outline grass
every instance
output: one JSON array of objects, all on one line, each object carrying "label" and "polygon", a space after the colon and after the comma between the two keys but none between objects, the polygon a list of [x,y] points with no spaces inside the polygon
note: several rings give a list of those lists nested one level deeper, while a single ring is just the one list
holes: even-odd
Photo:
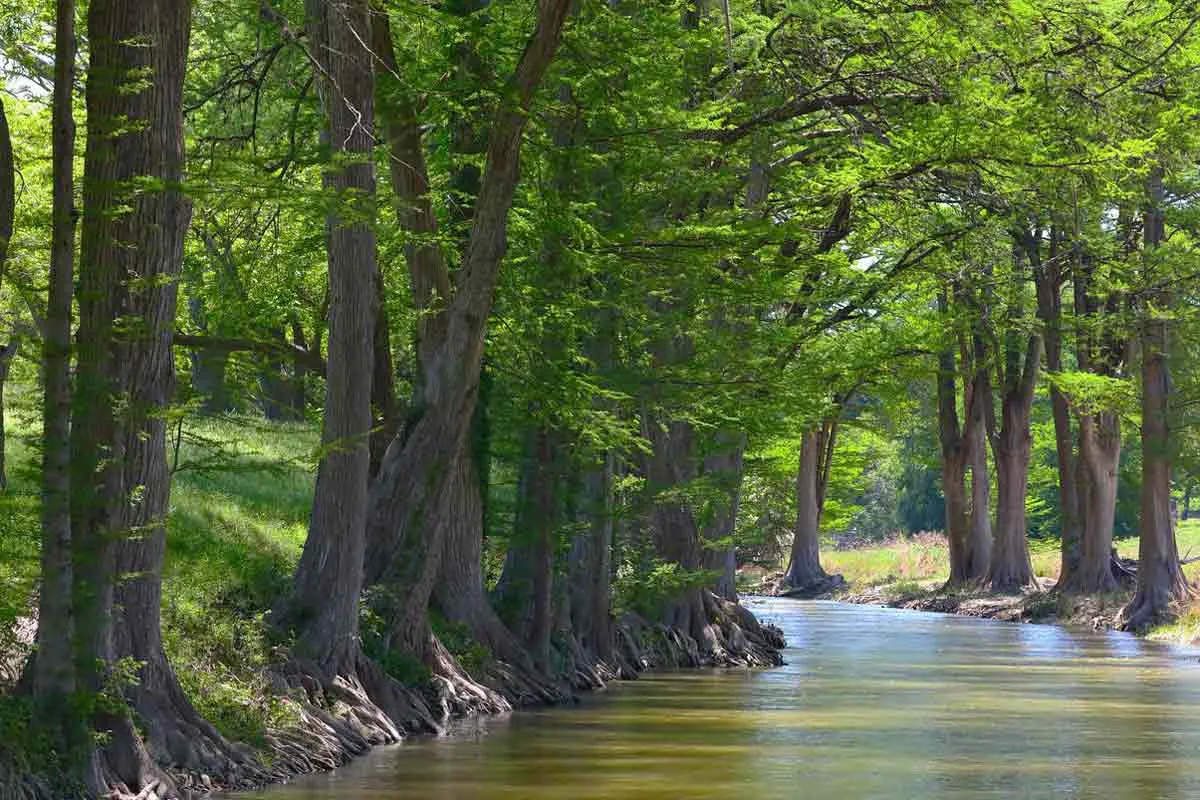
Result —
[{"label": "grass", "polygon": [[[264,620],[273,602],[285,591],[306,536],[314,477],[313,457],[319,436],[312,425],[268,423],[259,419],[187,417],[176,445],[177,427],[170,432],[169,454],[175,470],[168,522],[168,544],[163,577],[163,629],[165,646],[182,684],[198,709],[228,736],[252,743],[259,742],[267,727],[285,721],[289,710],[267,688],[265,667],[271,659],[271,645]],[[32,391],[9,386],[8,429],[9,489],[0,494],[0,638],[11,631],[14,618],[27,615],[37,580],[39,527],[38,452],[41,425]],[[0,639],[0,654],[15,653],[14,643]]]},{"label": "grass", "polygon": [[[923,533],[912,535],[901,535],[875,545],[844,550],[826,549],[822,552],[822,563],[827,572],[842,574],[852,592],[887,587],[887,593],[901,593],[897,584],[925,586],[943,583],[948,577],[948,545],[941,534]],[[1060,543],[1056,538],[1029,541],[1031,561],[1035,576],[1056,580],[1060,566]],[[1180,522],[1177,531],[1177,542],[1181,557],[1200,554],[1200,518]],[[1125,558],[1137,559],[1138,539],[1134,537],[1119,540],[1115,543],[1119,554]],[[1200,581],[1200,562],[1185,565],[1185,573],[1192,582]]]}]

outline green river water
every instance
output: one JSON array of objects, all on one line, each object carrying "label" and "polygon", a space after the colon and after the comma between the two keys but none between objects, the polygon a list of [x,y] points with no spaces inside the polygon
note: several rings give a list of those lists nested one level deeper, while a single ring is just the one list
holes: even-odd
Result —
[{"label": "green river water", "polygon": [[786,666],[768,670],[655,674],[614,687],[573,707],[519,712],[506,719],[485,721],[457,736],[421,739],[383,749],[330,775],[311,776],[252,796],[267,800],[586,800],[590,798],[829,798],[833,800],[864,798],[1200,798],[1200,652],[1149,643],[1127,636],[832,603],[750,599],[748,603],[762,619],[781,625],[787,637]]}]

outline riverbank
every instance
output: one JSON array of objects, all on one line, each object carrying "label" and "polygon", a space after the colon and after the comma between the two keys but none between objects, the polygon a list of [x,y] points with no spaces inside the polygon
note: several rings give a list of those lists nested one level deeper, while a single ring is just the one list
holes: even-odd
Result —
[{"label": "riverbank", "polygon": [[[1057,581],[1060,557],[1058,540],[1030,541],[1031,560],[1038,587],[1017,595],[999,595],[978,589],[945,589],[949,559],[947,543],[941,534],[923,533],[878,543],[828,549],[822,553],[822,563],[827,572],[844,577],[846,586],[820,596],[842,602],[944,613],[1026,623],[1049,623],[1100,630],[1116,629],[1120,611],[1132,597],[1132,584],[1105,595],[1079,597],[1057,595],[1051,591]],[[1200,642],[1200,605],[1180,609],[1177,617],[1137,633],[1152,639],[1188,644]],[[1181,521],[1176,535],[1181,556],[1200,553],[1200,520]],[[766,595],[778,594],[782,570],[758,574],[756,591]],[[1126,538],[1114,542],[1121,559],[1137,559],[1137,538]],[[1184,572],[1193,583],[1200,581],[1200,562],[1185,565]]]},{"label": "riverbank", "polygon": [[[704,602],[711,627],[704,642],[627,610],[616,622],[613,654],[604,662],[570,646],[557,672],[530,685],[529,672],[497,660],[462,629],[434,615],[433,627],[456,671],[446,676],[419,664],[385,664],[372,667],[391,701],[383,711],[361,686],[320,687],[281,670],[288,644],[275,639],[266,618],[273,604],[287,589],[305,538],[312,496],[317,430],[308,423],[270,423],[254,418],[227,417],[216,419],[191,418],[173,432],[173,485],[163,586],[162,626],[166,653],[192,706],[232,747],[233,759],[225,774],[197,762],[170,767],[171,758],[157,753],[183,794],[256,787],[344,764],[375,746],[419,735],[440,734],[457,719],[549,703],[571,703],[578,694],[651,670],[711,666],[759,666],[779,663],[783,643],[777,630],[759,625],[748,610],[709,595]],[[38,573],[39,491],[35,471],[40,424],[33,401],[16,390],[9,396],[9,488],[0,494],[0,797],[62,797],[53,787],[30,788],[20,776],[51,772],[56,755],[31,734],[32,708],[11,691],[31,647],[35,625],[30,616]]]}]

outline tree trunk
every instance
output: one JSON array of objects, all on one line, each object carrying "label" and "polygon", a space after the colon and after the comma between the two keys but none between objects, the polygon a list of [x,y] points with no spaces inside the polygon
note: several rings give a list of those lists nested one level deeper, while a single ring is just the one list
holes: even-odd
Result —
[{"label": "tree trunk", "polygon": [[308,361],[301,353],[308,352],[308,345],[303,326],[298,317],[293,317],[290,322],[292,331],[292,342],[295,353],[293,357],[293,368],[290,406],[292,413],[297,420],[304,420],[306,416],[308,401],[307,385],[308,381]]},{"label": "tree trunk", "polygon": [[448,620],[465,626],[476,641],[484,646],[497,658],[520,670],[529,682],[538,683],[540,679],[534,675],[535,668],[524,646],[497,615],[488,598],[482,568],[483,518],[484,513],[479,478],[472,455],[465,451],[454,458],[454,469],[446,494],[446,512],[440,523],[449,527],[444,536],[444,556],[440,558],[441,570],[433,589],[433,602]]},{"label": "tree trunk", "polygon": [[734,534],[740,502],[746,435],[741,432],[722,431],[717,433],[714,451],[705,455],[703,462],[703,474],[713,477],[718,496],[711,502],[701,534],[704,545],[702,562],[704,569],[719,573],[712,587],[715,594],[729,601],[737,601],[736,578],[736,550],[728,541]]},{"label": "tree trunk", "polygon": [[797,514],[790,563],[786,579],[791,588],[801,589],[825,583],[830,578],[820,564],[819,553],[820,502],[818,489],[822,446],[820,431],[816,429],[805,432],[802,440],[796,486]]},{"label": "tree trunk", "polygon": [[290,398],[284,376],[284,362],[278,354],[287,348],[283,330],[279,328],[272,328],[270,338],[279,343],[279,347],[266,355],[259,365],[259,406],[265,418],[269,421],[282,421],[289,418]]},{"label": "tree trunk", "polygon": [[366,0],[347,0],[330,4],[309,0],[307,5],[329,131],[333,163],[325,175],[325,185],[343,205],[330,213],[326,233],[329,280],[329,333],[322,457],[318,470],[308,537],[294,577],[295,588],[284,620],[297,632],[298,650],[330,676],[355,673],[358,660],[358,604],[362,586],[371,421],[372,350],[376,299],[376,242],[373,224],[367,221],[376,187],[372,157],[374,92],[372,64],[368,49],[362,43],[369,31],[370,10]]},{"label": "tree trunk", "polygon": [[[187,351],[191,367],[191,384],[193,391],[203,399],[202,409],[209,414],[220,414],[229,410],[231,405],[226,378],[229,356],[228,351],[215,348],[198,348]],[[208,333],[207,315],[204,306],[204,298],[198,295],[193,295],[187,299],[190,320],[203,335]]]},{"label": "tree trunk", "polygon": [[[949,550],[950,571],[949,584],[958,586],[969,580],[968,565],[969,508],[965,486],[965,473],[967,465],[968,445],[960,428],[957,409],[957,371],[953,347],[948,345],[939,353],[937,383],[938,431],[942,457],[941,483],[945,506],[945,521]],[[943,293],[939,298],[939,309],[944,316],[948,310],[948,299]]]},{"label": "tree trunk", "polygon": [[1142,309],[1144,317],[1141,328],[1142,380],[1142,473],[1138,579],[1136,595],[1121,614],[1123,626],[1130,629],[1142,627],[1168,611],[1173,603],[1188,598],[1191,591],[1180,566],[1171,511],[1172,460],[1171,455],[1171,386],[1168,362],[1170,331],[1166,317],[1173,299],[1168,283],[1163,280],[1153,261],[1164,238],[1164,196],[1162,168],[1155,167],[1148,180],[1149,207],[1145,216],[1144,231],[1145,283],[1151,288],[1144,297]]},{"label": "tree trunk", "polygon": [[[70,423],[71,407],[70,356],[75,247],[74,172],[75,125],[73,115],[76,43],[74,0],[57,0],[56,13],[54,90],[52,104],[52,149],[53,171],[50,272],[43,352],[43,454],[41,530],[41,577],[38,599],[38,626],[32,688],[43,720],[56,720],[62,727],[60,741],[68,747],[77,746],[84,732],[76,728],[79,721],[71,711],[70,698],[76,688],[73,647],[74,632],[70,484]],[[0,193],[12,183],[0,173]],[[0,235],[6,247],[8,238],[0,227]],[[0,275],[6,260],[0,253]],[[0,215],[6,205],[0,200]],[[0,166],[5,161],[0,149]],[[0,124],[4,109],[0,103]]]},{"label": "tree trunk", "polygon": [[518,490],[518,504],[514,529],[497,592],[499,604],[511,629],[531,653],[539,669],[549,670],[550,637],[553,626],[552,599],[556,531],[560,517],[558,500],[560,462],[554,436],[544,425],[528,432]]},{"label": "tree trunk", "polygon": [[513,98],[497,111],[490,133],[484,176],[463,264],[457,275],[456,293],[428,321],[419,348],[422,389],[418,419],[388,449],[370,493],[367,569],[370,581],[390,580],[399,590],[394,643],[420,658],[428,637],[421,632],[428,628],[426,608],[439,570],[446,525],[424,524],[440,511],[454,458],[466,444],[478,394],[486,322],[491,312],[499,269],[507,244],[507,219],[519,173],[520,142],[533,94],[557,49],[570,0],[542,0],[538,6],[538,22],[515,72]]},{"label": "tree trunk", "polygon": [[612,660],[613,636],[610,600],[614,529],[614,485],[615,459],[612,453],[606,453],[600,466],[588,472],[584,478],[584,503],[581,517],[588,526],[577,536],[572,552],[572,571],[570,576],[572,628],[584,649],[606,664]]},{"label": "tree trunk", "polygon": [[[1077,500],[1080,524],[1075,561],[1071,569],[1061,576],[1058,585],[1065,591],[1088,594],[1116,590],[1117,584],[1111,568],[1111,551],[1117,498],[1118,472],[1121,448],[1119,416],[1111,411],[1081,408],[1078,421]],[[1102,375],[1115,375],[1124,359],[1122,344],[1113,342],[1111,336],[1103,337],[1104,345],[1096,348],[1097,338],[1090,329],[1099,306],[1090,296],[1090,268],[1080,261],[1075,278],[1075,298],[1076,316],[1080,323],[1076,351],[1079,370]]]},{"label": "tree trunk", "polygon": [[1118,475],[1121,447],[1119,418],[1113,411],[1081,415],[1079,419],[1079,438],[1080,502],[1083,522],[1078,562],[1068,581],[1062,584],[1067,591],[1090,594],[1116,590],[1117,586],[1111,567],[1113,530],[1117,498]]},{"label": "tree trunk", "polygon": [[373,423],[370,438],[370,474],[372,478],[377,474],[387,447],[400,429],[400,410],[395,387],[395,376],[391,351],[391,333],[382,275],[377,272],[375,278],[375,305],[377,314],[373,335],[373,368],[371,386],[371,403],[373,415]]},{"label": "tree trunk", "polygon": [[[1069,584],[1081,558],[1080,528],[1081,518],[1080,491],[1077,481],[1070,411],[1066,397],[1056,384],[1051,383],[1049,389],[1054,426],[1061,526],[1061,561],[1059,584],[1064,587]],[[1062,371],[1062,312],[1061,307],[1062,271],[1059,265],[1056,234],[1052,234],[1050,258],[1043,262],[1040,257],[1040,242],[1028,238],[1026,248],[1033,263],[1037,296],[1038,316],[1044,326],[1046,369],[1052,376]]]},{"label": "tree trunk", "polygon": [[[694,432],[690,423],[679,421],[660,423],[648,414],[643,418],[652,451],[646,461],[646,475],[648,487],[653,495],[668,494],[655,500],[651,514],[651,526],[657,555],[668,563],[674,564],[685,573],[693,573],[701,567],[700,540],[695,518],[685,499],[669,496],[672,491],[689,483],[696,477],[696,460],[693,446]],[[705,639],[707,623],[700,589],[689,589],[670,603],[662,621],[678,629],[704,646],[712,646]]]},{"label": "tree trunk", "polygon": [[972,382],[964,435],[966,442],[967,460],[971,475],[970,510],[963,573],[967,581],[979,581],[986,577],[991,563],[993,539],[990,510],[991,491],[990,484],[986,415],[990,413],[992,389],[989,371],[984,363],[977,363]]},{"label": "tree trunk", "polygon": [[1030,420],[1041,350],[1041,336],[1034,333],[1029,339],[1023,365],[1010,359],[1004,383],[1006,388],[1002,401],[1001,428],[993,443],[998,485],[997,515],[991,563],[987,579],[993,590],[999,592],[1013,592],[1033,583],[1034,578],[1028,550],[1025,508],[1032,443]]},{"label": "tree trunk", "polygon": [[[14,228],[15,214],[15,166],[10,132],[2,100],[0,100],[0,286],[6,273],[9,247]],[[12,340],[0,350],[0,489],[7,489],[7,475],[5,459],[6,429],[4,423],[3,387],[8,375],[9,366],[19,346],[19,341],[14,334]]]},{"label": "tree trunk", "polygon": [[75,593],[80,689],[97,691],[116,658],[140,662],[139,681],[125,690],[147,744],[127,714],[101,710],[94,722],[102,735],[86,778],[90,790],[99,794],[121,784],[136,792],[159,780],[159,794],[174,794],[174,782],[158,765],[181,767],[230,781],[249,766],[190,706],[165,658],[160,633],[161,579],[169,489],[164,410],[171,400],[175,380],[172,341],[176,309],[176,290],[190,208],[180,189],[183,172],[182,91],[191,12],[189,3],[164,0],[95,0],[87,12],[91,58],[87,91],[88,125],[80,278],[77,386],[72,429],[72,528],[77,588]]}]

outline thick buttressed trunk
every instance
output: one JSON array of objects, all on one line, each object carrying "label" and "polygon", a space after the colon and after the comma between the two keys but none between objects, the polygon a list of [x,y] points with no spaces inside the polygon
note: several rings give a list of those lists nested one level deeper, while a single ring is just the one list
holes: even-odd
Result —
[{"label": "thick buttressed trunk", "polygon": [[[662,423],[648,416],[645,422],[651,449],[646,465],[647,484],[653,493],[670,493],[696,479],[697,467],[693,444],[694,432],[691,423],[678,421]],[[669,496],[655,501],[651,515],[651,525],[657,555],[668,563],[673,563],[686,573],[693,573],[701,568],[701,551],[698,527],[693,513],[683,498]],[[701,589],[688,589],[670,603],[663,616],[663,622],[679,630],[696,641],[701,648],[711,649],[714,643],[706,640],[707,623]]]},{"label": "thick buttressed trunk", "polygon": [[703,545],[702,562],[703,568],[718,574],[711,588],[721,599],[737,601],[736,578],[736,551],[730,540],[734,534],[740,502],[746,435],[741,432],[722,431],[717,433],[713,451],[705,455],[703,462],[703,474],[712,477],[717,496],[711,503],[701,532]]},{"label": "thick buttressed trunk", "polygon": [[1028,549],[1025,508],[1032,443],[1030,420],[1041,354],[1041,335],[1035,334],[1029,337],[1022,365],[1020,350],[1010,343],[1002,376],[1003,392],[1000,429],[993,439],[993,446],[998,488],[997,510],[992,555],[987,581],[995,592],[1016,592],[1035,581]]},{"label": "thick buttressed trunk", "polygon": [[[959,424],[957,397],[958,370],[954,346],[948,343],[939,355],[939,370],[937,380],[938,430],[942,454],[942,482],[950,565],[949,586],[960,585],[983,579],[989,566],[992,536],[989,513],[990,488],[988,471],[985,415],[990,412],[991,386],[984,355],[974,343],[979,339],[976,330],[968,337],[958,337],[963,372],[971,376],[964,380],[964,422]],[[938,297],[939,310],[944,316],[949,310],[949,297],[944,293]],[[966,486],[967,470],[971,471],[971,487],[969,495]],[[964,300],[963,292],[956,289],[955,300]]]},{"label": "thick buttressed trunk", "polygon": [[571,594],[571,626],[583,649],[601,663],[611,663],[613,656],[613,633],[611,603],[612,554],[614,535],[614,495],[615,459],[612,453],[605,453],[601,464],[587,472],[583,479],[582,523],[586,525],[575,538],[570,555],[569,587]]},{"label": "thick buttressed trunk", "polygon": [[794,530],[790,564],[786,576],[787,583],[796,590],[826,583],[830,577],[821,566],[819,557],[820,497],[821,456],[822,446],[820,430],[816,429],[805,432],[801,445],[796,487],[797,516]]},{"label": "thick buttressed trunk", "polygon": [[[534,93],[556,51],[570,0],[545,0],[538,5],[538,21],[515,72],[511,94],[496,113],[490,131],[484,173],[466,250],[452,295],[438,295],[435,305],[422,306],[415,279],[418,306],[432,309],[419,333],[418,350],[421,389],[412,424],[389,445],[369,495],[367,578],[371,582],[388,582],[395,596],[394,645],[420,659],[429,640],[427,607],[440,567],[446,529],[442,515],[453,512],[447,488],[454,460],[466,445],[478,397],[485,328],[493,304],[500,266],[507,246],[507,219],[518,177],[521,138]],[[420,151],[419,129],[405,124],[399,112],[388,116],[387,139],[394,151],[415,139],[415,150]],[[397,168],[392,178],[411,181],[410,195],[424,196],[428,185],[423,173]],[[438,269],[419,274],[449,285]],[[387,67],[387,55],[391,49],[378,48]],[[406,154],[402,149],[392,155],[401,158]],[[410,272],[416,267],[410,253]]]},{"label": "thick buttressed trunk", "polygon": [[[252,779],[259,772],[192,709],[165,657],[160,634],[161,578],[170,482],[163,410],[170,404],[175,383],[172,343],[176,309],[176,289],[190,209],[179,188],[183,173],[182,90],[191,8],[187,2],[104,0],[89,6],[88,26],[91,60],[87,92],[88,124],[81,259],[79,354],[72,434],[72,528],[76,574],[77,665],[82,690],[97,690],[114,661],[129,658],[141,663],[138,682],[125,690],[146,742],[127,714],[101,712],[93,723],[105,734],[84,779],[96,793],[115,787],[141,791],[157,781],[160,796],[176,794],[176,783],[160,766],[206,773],[227,784]],[[150,178],[158,188],[131,192],[131,188]],[[113,126],[113,119],[140,121],[145,124]]]},{"label": "thick buttressed trunk", "polygon": [[1171,385],[1168,361],[1171,330],[1164,315],[1173,300],[1169,286],[1155,268],[1153,261],[1164,238],[1164,195],[1162,169],[1156,166],[1148,181],[1150,207],[1145,216],[1144,239],[1146,284],[1158,287],[1148,291],[1142,306],[1143,319],[1140,336],[1142,364],[1141,378],[1142,390],[1142,471],[1139,558],[1136,595],[1120,615],[1125,628],[1139,628],[1168,612],[1172,604],[1190,597],[1191,591],[1179,562],[1171,505],[1172,463],[1171,450]]},{"label": "thick buttressed trunk", "polygon": [[470,677],[496,686],[505,693],[507,700],[489,691],[479,699],[485,708],[506,708],[508,701],[517,704],[557,699],[544,676],[539,674],[522,642],[506,627],[488,600],[482,568],[482,554],[484,515],[481,486],[473,455],[468,450],[456,456],[447,494],[450,512],[440,523],[449,526],[444,535],[444,556],[440,559],[441,571],[433,589],[433,603],[448,621],[464,626],[474,639],[502,664],[486,664],[482,674]]},{"label": "thick buttressed trunk", "polygon": [[[1061,528],[1061,562],[1058,587],[1065,588],[1071,585],[1081,557],[1081,499],[1078,479],[1079,471],[1075,459],[1070,411],[1067,398],[1056,383],[1051,382],[1049,389],[1054,428]],[[1060,260],[1058,232],[1051,231],[1049,258],[1041,260],[1040,240],[1031,236],[1024,237],[1024,247],[1033,267],[1037,298],[1037,314],[1044,330],[1046,370],[1052,376],[1062,372],[1063,325],[1061,295],[1064,279]],[[1079,284],[1076,276],[1076,292]]]},{"label": "thick buttressed trunk", "polygon": [[326,170],[325,187],[342,203],[329,214],[326,233],[329,283],[329,329],[322,458],[318,470],[308,537],[294,577],[294,591],[279,622],[297,632],[296,656],[314,662],[326,678],[355,673],[358,661],[358,601],[361,594],[369,460],[368,442],[371,423],[372,352],[376,300],[376,241],[373,223],[362,220],[370,208],[351,208],[350,203],[369,203],[375,192],[374,164],[371,159],[373,118],[373,72],[369,51],[360,43],[369,31],[369,10],[366,0],[351,0],[328,7],[314,0],[306,7],[312,22],[312,38],[335,164]]},{"label": "thick buttressed trunk", "polygon": [[551,665],[551,636],[553,629],[553,576],[555,564],[557,532],[560,515],[557,497],[560,486],[561,460],[556,436],[543,425],[529,432],[519,490],[516,526],[498,590],[499,602],[512,630],[524,643],[539,669],[549,672]]},{"label": "thick buttressed trunk", "polygon": [[[1079,527],[1074,562],[1069,567],[1064,557],[1064,575],[1060,575],[1059,586],[1064,591],[1087,594],[1111,591],[1119,588],[1111,567],[1113,530],[1116,510],[1121,443],[1119,415],[1111,411],[1082,406],[1078,415],[1078,454],[1076,464],[1076,501]],[[1090,296],[1091,264],[1079,263],[1075,280],[1075,311],[1080,324],[1076,351],[1079,370],[1109,376],[1117,376],[1125,359],[1123,343],[1114,339],[1111,333],[1098,335],[1092,329],[1099,320],[1099,303]],[[1110,313],[1119,311],[1120,299],[1111,297],[1108,304]]]}]

